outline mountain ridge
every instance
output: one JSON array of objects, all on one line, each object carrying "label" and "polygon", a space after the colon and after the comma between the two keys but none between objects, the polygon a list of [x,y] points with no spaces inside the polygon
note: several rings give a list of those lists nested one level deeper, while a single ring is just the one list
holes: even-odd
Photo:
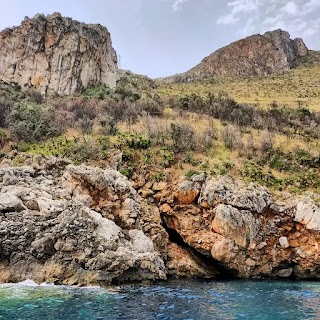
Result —
[{"label": "mountain ridge", "polygon": [[291,39],[289,32],[278,29],[273,31],[269,31],[263,34],[257,34],[238,40],[215,51],[206,57],[197,65],[186,72],[160,79],[169,82],[188,82],[205,78],[217,78],[235,76],[258,76],[270,74],[278,74],[291,69],[298,65],[301,60],[309,56],[310,51],[301,38]]}]

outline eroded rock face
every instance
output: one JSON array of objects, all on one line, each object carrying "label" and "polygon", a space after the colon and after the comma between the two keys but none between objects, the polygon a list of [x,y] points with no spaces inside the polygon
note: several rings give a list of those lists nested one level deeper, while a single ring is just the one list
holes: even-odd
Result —
[{"label": "eroded rock face", "polygon": [[276,30],[260,35],[254,35],[238,41],[231,44],[218,50],[207,57],[199,64],[189,71],[180,75],[171,77],[172,81],[189,81],[195,79],[209,77],[251,76],[260,76],[268,74],[274,74],[283,72],[288,70],[294,66],[300,58],[305,57],[310,53],[302,39],[299,38],[292,40],[288,32],[280,30]]},{"label": "eroded rock face", "polygon": [[6,82],[15,82],[22,86],[30,87],[38,90],[43,94],[49,94],[55,92],[61,94],[70,94],[81,91],[89,86],[104,84],[110,87],[115,87],[117,79],[117,56],[112,46],[110,34],[106,28],[99,25],[85,24],[62,16],[58,13],[46,16],[39,14],[32,19],[26,18],[19,27],[4,30],[0,34],[0,79]]},{"label": "eroded rock face", "polygon": [[58,159],[45,159],[37,156],[29,159],[29,166],[13,168],[6,159],[0,170],[0,282],[15,282],[30,279],[35,281],[61,284],[94,285],[107,285],[111,283],[166,279],[166,269],[161,255],[154,247],[152,240],[143,230],[144,223],[140,203],[140,198],[125,177],[115,170],[69,165]]},{"label": "eroded rock face", "polygon": [[[277,204],[267,190],[254,184],[247,185],[240,181],[236,181],[226,178],[203,178],[203,176],[195,176],[189,181],[185,181],[179,184],[171,197],[165,197],[160,199],[163,217],[168,227],[178,232],[186,245],[201,254],[216,261],[224,268],[225,272],[241,278],[287,277],[306,278],[320,278],[320,271],[319,267],[320,259],[319,253],[320,243],[319,223],[320,209],[311,199],[292,199],[287,203]],[[190,196],[197,193],[196,199]],[[186,198],[194,200],[186,202]]]}]

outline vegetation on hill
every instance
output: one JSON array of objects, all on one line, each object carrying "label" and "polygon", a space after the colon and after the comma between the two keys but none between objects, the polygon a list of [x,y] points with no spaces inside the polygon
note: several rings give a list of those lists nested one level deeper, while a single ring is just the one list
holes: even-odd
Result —
[{"label": "vegetation on hill", "polygon": [[265,108],[275,101],[279,104],[290,107],[295,107],[299,105],[307,105],[311,110],[320,111],[320,64],[311,64],[306,62],[298,67],[278,75],[269,75],[257,77],[241,77],[223,78],[217,79],[213,78],[195,82],[187,83],[164,83],[158,88],[157,93],[162,97],[181,97],[186,95],[195,94],[204,97],[208,91],[217,92],[225,92],[233,99],[242,104],[251,104],[260,106]]},{"label": "vegetation on hill", "polygon": [[[290,99],[294,99],[292,83],[300,83],[299,91],[306,92],[309,80],[309,87],[313,94],[318,94],[315,77],[320,67],[306,68],[300,68],[278,76],[268,76],[264,78],[238,79],[185,84],[164,84],[159,87],[148,79],[124,73],[117,89],[113,90],[103,86],[88,89],[81,94],[67,97],[53,96],[44,100],[38,93],[1,83],[0,88],[0,145],[2,149],[2,157],[11,150],[67,157],[76,163],[89,162],[104,166],[109,163],[119,162],[119,170],[137,183],[141,178],[159,181],[172,179],[183,174],[189,178],[195,173],[204,172],[209,175],[223,175],[227,174],[263,184],[275,190],[287,190],[293,192],[320,191],[320,176],[319,172],[320,158],[320,113],[303,102],[295,103],[296,107],[291,108]],[[270,96],[261,107],[237,98],[247,91],[241,86],[246,83],[248,96],[254,89],[260,95],[268,91]],[[19,153],[15,162],[19,166]],[[289,101],[285,105],[281,101]]]}]

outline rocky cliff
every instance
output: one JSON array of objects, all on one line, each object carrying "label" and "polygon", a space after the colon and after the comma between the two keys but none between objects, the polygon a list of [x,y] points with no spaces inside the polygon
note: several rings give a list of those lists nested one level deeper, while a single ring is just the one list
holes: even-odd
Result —
[{"label": "rocky cliff", "polygon": [[279,277],[308,278],[320,279],[320,271],[319,267],[320,259],[319,251],[320,243],[320,208],[309,198],[296,198],[288,195],[287,199],[280,201],[275,201],[268,190],[255,184],[248,185],[240,181],[234,181],[229,178],[212,178],[201,175],[195,176],[189,181],[183,181],[175,187],[171,197],[160,197],[161,211],[168,228],[173,229],[189,247],[223,267],[223,273],[242,278],[275,278]]},{"label": "rocky cliff", "polygon": [[240,181],[234,181],[227,178],[215,178],[199,175],[176,183],[156,182],[147,182],[135,185],[137,192],[126,178],[115,170],[84,166],[75,166],[61,159],[22,155],[17,158],[12,155],[3,160],[0,167],[0,282],[16,282],[30,279],[39,282],[73,285],[107,285],[125,282],[163,280],[170,276],[213,278],[222,277],[257,278],[320,278],[320,208],[309,198],[289,198],[283,202],[276,202],[266,189],[254,184],[248,185]]},{"label": "rocky cliff", "polygon": [[277,30],[261,35],[260,34],[251,36],[233,43],[216,51],[207,57],[199,64],[189,71],[185,73],[171,77],[169,80],[174,81],[188,81],[210,77],[248,76],[260,76],[268,74],[274,74],[286,71],[295,66],[298,61],[309,54],[309,51],[302,39],[299,38],[292,40],[288,32],[280,30]]},{"label": "rocky cliff", "polygon": [[115,51],[112,47],[111,38],[108,30],[100,25],[85,24],[62,16],[58,13],[46,16],[39,14],[32,19],[27,18],[22,22],[21,26],[10,29],[6,29],[0,33],[0,80],[17,83],[22,86],[33,88],[38,90],[43,94],[51,93],[68,94],[81,91],[89,86],[103,84],[114,88],[117,80],[117,57]]}]

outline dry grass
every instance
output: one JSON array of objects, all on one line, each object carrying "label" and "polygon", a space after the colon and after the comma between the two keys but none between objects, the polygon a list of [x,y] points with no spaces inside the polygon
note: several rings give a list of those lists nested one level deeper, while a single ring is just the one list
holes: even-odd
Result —
[{"label": "dry grass", "polygon": [[157,89],[157,92],[161,97],[180,96],[188,95],[194,93],[204,96],[209,92],[217,93],[222,91],[227,92],[230,97],[240,103],[258,104],[263,107],[267,106],[274,102],[291,107],[295,107],[300,103],[307,105],[313,110],[320,111],[320,64],[313,66],[301,66],[279,75],[270,75],[261,77],[239,78],[228,78],[216,80],[208,80],[196,83],[178,84],[164,84]]}]

